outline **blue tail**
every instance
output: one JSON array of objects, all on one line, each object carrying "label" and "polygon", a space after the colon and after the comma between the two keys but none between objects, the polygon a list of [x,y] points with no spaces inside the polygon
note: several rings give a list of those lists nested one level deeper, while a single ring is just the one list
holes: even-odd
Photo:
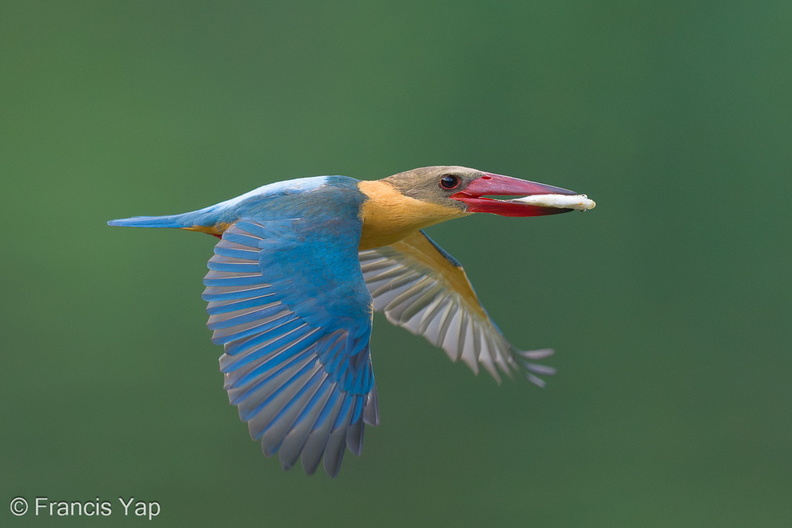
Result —
[{"label": "blue tail", "polygon": [[122,219],[118,219],[107,221],[108,225],[113,226],[141,227],[164,228],[183,228],[193,226],[194,215],[185,214],[162,216],[141,216]]},{"label": "blue tail", "polygon": [[228,216],[226,208],[222,207],[222,203],[194,211],[175,215],[155,216],[141,216],[122,219],[109,220],[107,225],[114,226],[140,227],[163,228],[183,228],[206,227],[214,226],[221,221],[232,221],[224,217]]}]

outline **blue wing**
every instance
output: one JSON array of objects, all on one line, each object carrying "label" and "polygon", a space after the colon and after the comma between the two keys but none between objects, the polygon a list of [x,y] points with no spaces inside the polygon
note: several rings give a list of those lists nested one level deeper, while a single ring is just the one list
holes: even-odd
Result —
[{"label": "blue wing", "polygon": [[327,221],[309,221],[303,218],[241,219],[228,228],[215,248],[205,280],[204,299],[208,301],[209,327],[213,332],[213,341],[226,348],[220,362],[231,404],[237,406],[242,420],[247,421],[252,438],[260,440],[266,457],[278,453],[282,466],[287,470],[300,458],[307,473],[313,473],[323,458],[325,470],[332,476],[338,472],[346,447],[356,454],[361,452],[364,424],[378,424],[376,393],[369,351],[373,300],[367,291],[358,260],[359,220],[334,217]]}]

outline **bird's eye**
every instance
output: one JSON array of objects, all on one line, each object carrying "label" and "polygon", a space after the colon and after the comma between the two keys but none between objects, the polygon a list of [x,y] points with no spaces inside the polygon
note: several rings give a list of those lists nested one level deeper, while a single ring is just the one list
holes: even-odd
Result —
[{"label": "bird's eye", "polygon": [[440,187],[444,189],[450,190],[455,188],[459,186],[461,180],[458,176],[452,175],[445,175],[440,178]]}]

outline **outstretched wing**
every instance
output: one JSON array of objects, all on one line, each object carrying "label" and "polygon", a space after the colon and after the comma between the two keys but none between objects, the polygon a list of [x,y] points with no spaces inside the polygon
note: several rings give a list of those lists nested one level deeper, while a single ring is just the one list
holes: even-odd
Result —
[{"label": "outstretched wing", "polygon": [[283,469],[291,468],[300,457],[307,473],[313,473],[323,457],[325,470],[331,475],[337,474],[346,447],[358,455],[362,446],[364,423],[376,425],[378,421],[376,397],[369,347],[371,328],[371,298],[365,286],[357,258],[357,239],[349,234],[361,230],[357,222],[336,219],[331,222],[309,222],[303,219],[239,220],[227,229],[215,248],[205,280],[204,299],[208,301],[209,327],[213,332],[213,342],[224,345],[225,354],[219,359],[230,401],[238,408],[241,419],[247,422],[251,436],[260,441],[266,457],[278,453]]},{"label": "outstretched wing", "polygon": [[553,375],[555,369],[526,360],[545,358],[554,352],[549,349],[526,351],[517,350],[508,342],[480,304],[460,264],[438,246],[421,231],[407,237],[391,245],[359,252],[360,262],[366,284],[373,298],[375,311],[383,311],[389,321],[425,338],[445,351],[453,361],[461,359],[477,374],[480,363],[496,380],[500,381],[498,369],[510,375],[515,371],[523,371],[529,380],[541,386],[545,383],[537,374]]}]

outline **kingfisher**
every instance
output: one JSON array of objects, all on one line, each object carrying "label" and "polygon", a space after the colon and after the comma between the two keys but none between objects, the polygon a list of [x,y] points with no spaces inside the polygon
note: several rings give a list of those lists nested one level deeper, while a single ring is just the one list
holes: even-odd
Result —
[{"label": "kingfisher", "polygon": [[228,397],[268,458],[277,454],[283,469],[290,469],[300,459],[306,473],[313,474],[321,462],[328,475],[337,475],[346,450],[361,454],[365,424],[378,425],[380,419],[370,351],[373,311],[383,312],[388,321],[424,338],[445,351],[452,361],[462,360],[477,374],[480,366],[499,382],[502,374],[518,374],[543,387],[542,375],[552,375],[555,369],[535,362],[554,353],[551,349],[521,350],[511,345],[482,307],[460,263],[426,236],[425,227],[480,212],[515,217],[540,216],[594,208],[593,200],[563,188],[459,166],[434,166],[414,169],[369,182],[344,176],[322,176],[302,178],[265,185],[235,198],[196,211],[166,216],[142,216],[108,221],[111,226],[175,228],[206,233],[218,237],[204,282],[212,341],[225,347],[219,361]]}]

